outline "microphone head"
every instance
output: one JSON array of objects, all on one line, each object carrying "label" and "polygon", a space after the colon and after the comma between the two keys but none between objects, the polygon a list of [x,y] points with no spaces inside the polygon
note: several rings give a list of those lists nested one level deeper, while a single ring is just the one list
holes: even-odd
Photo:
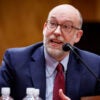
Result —
[{"label": "microphone head", "polygon": [[71,44],[67,43],[63,45],[62,48],[64,51],[69,51],[70,49],[70,45]]}]

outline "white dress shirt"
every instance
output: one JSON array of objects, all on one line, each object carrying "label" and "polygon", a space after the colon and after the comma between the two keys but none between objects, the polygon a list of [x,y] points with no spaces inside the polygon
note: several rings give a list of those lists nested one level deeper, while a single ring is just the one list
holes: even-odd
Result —
[{"label": "white dress shirt", "polygon": [[[46,100],[52,100],[53,96],[53,87],[54,83],[53,85],[55,77],[57,72],[56,73],[56,69],[55,71],[57,65],[58,65],[59,62],[57,61],[49,55],[46,51],[45,49],[44,51],[46,63]],[[69,56],[70,55],[66,56],[60,63],[64,66],[64,74],[67,70],[67,67]]]}]

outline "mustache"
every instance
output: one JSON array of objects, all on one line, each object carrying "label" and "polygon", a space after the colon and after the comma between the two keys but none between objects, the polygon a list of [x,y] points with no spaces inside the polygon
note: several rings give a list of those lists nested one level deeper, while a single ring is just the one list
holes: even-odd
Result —
[{"label": "mustache", "polygon": [[65,41],[60,37],[52,37],[48,39],[50,40],[54,40],[59,41],[64,43]]}]

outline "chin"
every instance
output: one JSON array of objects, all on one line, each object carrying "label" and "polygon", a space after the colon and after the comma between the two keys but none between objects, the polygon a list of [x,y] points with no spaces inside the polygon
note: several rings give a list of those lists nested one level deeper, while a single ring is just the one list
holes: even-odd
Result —
[{"label": "chin", "polygon": [[48,52],[50,56],[54,57],[58,57],[62,55],[64,53],[61,49],[53,48],[48,47],[47,49],[47,53]]}]

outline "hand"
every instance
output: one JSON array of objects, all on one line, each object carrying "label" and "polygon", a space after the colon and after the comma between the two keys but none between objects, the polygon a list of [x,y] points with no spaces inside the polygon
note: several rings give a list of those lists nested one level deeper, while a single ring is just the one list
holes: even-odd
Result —
[{"label": "hand", "polygon": [[59,95],[61,99],[62,100],[72,100],[64,94],[61,88],[59,91]]}]

